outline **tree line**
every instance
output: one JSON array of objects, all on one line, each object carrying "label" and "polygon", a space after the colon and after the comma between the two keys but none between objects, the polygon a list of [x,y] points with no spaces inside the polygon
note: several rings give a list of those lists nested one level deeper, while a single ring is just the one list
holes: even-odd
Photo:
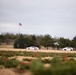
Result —
[{"label": "tree line", "polygon": [[44,35],[37,35],[39,36],[33,35],[27,35],[19,34],[21,35],[17,34],[11,34],[7,33],[5,34],[1,34],[0,37],[0,44],[4,43],[8,44],[13,43],[15,49],[16,48],[25,48],[31,46],[36,46],[40,48],[41,48],[41,46],[45,47],[47,49],[51,48],[49,47],[60,49],[58,48],[62,48],[68,46],[75,48],[76,48],[76,36],[74,36],[72,40],[62,37],[58,38],[51,38],[53,37],[48,34]]}]

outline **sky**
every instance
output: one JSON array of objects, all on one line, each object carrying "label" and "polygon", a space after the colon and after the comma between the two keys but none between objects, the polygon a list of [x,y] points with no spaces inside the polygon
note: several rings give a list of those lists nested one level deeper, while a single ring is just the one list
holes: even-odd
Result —
[{"label": "sky", "polygon": [[[0,0],[0,34],[5,33],[12,33],[16,34],[20,32],[20,33],[25,34],[30,34],[43,35],[48,34],[52,36],[53,37],[61,37],[68,38],[72,39],[75,35],[76,37],[76,0]],[[23,24],[21,25],[23,26],[19,26],[19,23]]]}]

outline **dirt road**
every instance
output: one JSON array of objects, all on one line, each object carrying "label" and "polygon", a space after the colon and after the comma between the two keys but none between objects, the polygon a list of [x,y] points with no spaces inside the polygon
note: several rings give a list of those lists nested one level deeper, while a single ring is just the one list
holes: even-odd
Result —
[{"label": "dirt road", "polygon": [[0,51],[21,51],[34,52],[47,52],[52,53],[50,52],[55,53],[76,53],[76,51],[68,51],[56,50],[40,50],[42,49],[38,50],[29,50],[23,49],[19,49],[7,48],[0,48]]}]

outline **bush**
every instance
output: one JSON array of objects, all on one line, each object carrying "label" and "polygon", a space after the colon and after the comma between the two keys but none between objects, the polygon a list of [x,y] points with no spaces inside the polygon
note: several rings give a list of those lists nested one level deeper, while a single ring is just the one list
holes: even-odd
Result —
[{"label": "bush", "polygon": [[62,61],[59,57],[54,57],[51,61],[51,64],[54,66],[59,65],[63,62]]},{"label": "bush", "polygon": [[4,51],[2,54],[2,56],[7,57],[11,57],[15,55],[15,52],[11,51]]},{"label": "bush", "polygon": [[[67,62],[60,65],[60,63],[58,63],[59,61],[60,62],[58,58],[55,58],[52,60],[53,65],[52,63],[51,67],[47,68],[44,68],[43,63],[39,60],[34,60],[31,64],[31,68],[30,68],[33,74],[34,75],[76,75],[76,70],[75,72],[76,68],[76,62],[75,61],[72,63],[68,61]],[[57,65],[56,62],[56,60],[57,61]],[[58,59],[58,61],[57,60]]]},{"label": "bush", "polygon": [[19,65],[19,61],[15,59],[10,59],[8,60],[4,63],[4,66],[7,68],[15,68]]},{"label": "bush", "polygon": [[20,67],[21,70],[25,70],[26,69],[26,65],[25,64],[21,64]]},{"label": "bush", "polygon": [[35,75],[42,75],[44,71],[44,67],[43,64],[40,59],[35,59],[37,60],[32,60],[30,67],[31,72]]},{"label": "bush", "polygon": [[28,62],[21,62],[20,67],[21,70],[29,69],[30,67],[30,63]]},{"label": "bush", "polygon": [[23,61],[32,61],[32,59],[30,58],[23,58]]},{"label": "bush", "polygon": [[42,62],[45,63],[51,63],[51,60],[49,59],[43,59]]},{"label": "bush", "polygon": [[0,57],[0,65],[4,65],[5,61],[9,59],[5,57]]}]

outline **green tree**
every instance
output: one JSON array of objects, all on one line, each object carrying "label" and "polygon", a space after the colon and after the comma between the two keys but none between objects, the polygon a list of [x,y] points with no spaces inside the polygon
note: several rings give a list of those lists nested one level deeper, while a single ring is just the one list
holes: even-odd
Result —
[{"label": "green tree", "polygon": [[73,41],[75,41],[76,43],[76,35],[73,39]]},{"label": "green tree", "polygon": [[9,40],[10,35],[11,34],[7,33],[4,35],[5,41],[5,43],[8,44],[10,43],[10,38]]},{"label": "green tree", "polygon": [[76,47],[76,36],[75,36],[72,41],[72,44],[75,49]]},{"label": "green tree", "polygon": [[40,49],[40,45],[37,39],[39,39],[34,35],[31,36],[32,41],[32,45],[35,46],[39,47]]},{"label": "green tree", "polygon": [[54,45],[54,42],[50,35],[45,35],[41,40],[40,42],[42,46],[46,47],[48,50],[49,47]]},{"label": "green tree", "polygon": [[1,33],[0,38],[0,44],[4,42],[4,37]]},{"label": "green tree", "polygon": [[59,44],[60,48],[66,47],[67,46],[71,46],[71,40],[63,38],[60,38],[59,40]]},{"label": "green tree", "polygon": [[30,37],[26,37],[25,39],[26,47],[32,46],[33,44],[33,42],[31,38]]},{"label": "green tree", "polygon": [[1,34],[0,37],[0,43],[4,43],[9,44],[14,42],[14,40],[18,37],[17,33],[16,35],[9,33],[4,33],[6,34]]},{"label": "green tree", "polygon": [[20,37],[16,39],[14,43],[14,48],[25,48],[26,46],[25,40],[22,34],[19,36]]},{"label": "green tree", "polygon": [[32,43],[33,47],[34,46],[36,45],[36,36],[34,35],[32,35],[31,38],[33,42]]}]

